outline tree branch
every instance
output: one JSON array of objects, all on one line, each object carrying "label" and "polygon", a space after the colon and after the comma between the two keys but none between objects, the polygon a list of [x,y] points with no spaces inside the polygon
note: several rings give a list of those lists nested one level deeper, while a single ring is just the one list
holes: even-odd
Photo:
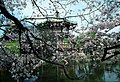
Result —
[{"label": "tree branch", "polygon": [[[41,14],[45,17],[45,16],[40,9],[35,0],[32,0],[33,4],[35,4]],[[42,9],[45,11],[43,8]]]}]

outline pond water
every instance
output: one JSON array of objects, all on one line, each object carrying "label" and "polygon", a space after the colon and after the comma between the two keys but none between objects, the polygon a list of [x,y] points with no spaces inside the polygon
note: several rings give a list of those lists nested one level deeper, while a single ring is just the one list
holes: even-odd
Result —
[{"label": "pond water", "polygon": [[[40,70],[40,75],[38,80],[35,82],[120,82],[120,62],[109,63],[105,63],[104,62],[100,63],[75,63],[71,65],[70,64],[67,68],[68,75],[72,77],[73,76],[79,77],[83,76],[85,77],[80,80],[71,80],[66,77],[64,73],[62,68],[49,64],[45,65],[40,67],[39,72]],[[0,82],[16,82],[11,76],[9,72],[5,71],[1,71],[0,74]]]}]

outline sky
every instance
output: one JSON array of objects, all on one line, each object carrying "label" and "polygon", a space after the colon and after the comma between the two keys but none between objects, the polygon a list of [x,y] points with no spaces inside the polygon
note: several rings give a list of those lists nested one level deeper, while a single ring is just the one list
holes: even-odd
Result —
[{"label": "sky", "polygon": [[[79,0],[79,2],[74,2],[73,4],[62,6],[66,9],[64,10],[59,4],[55,4],[58,6],[56,6],[61,18],[71,16],[76,16],[82,14],[87,14],[88,12],[88,10],[84,11],[85,12],[81,11],[88,5],[82,1]],[[38,17],[38,16],[42,18],[44,16],[40,15],[40,14],[37,8],[35,7],[33,7],[33,6],[30,1],[31,0],[28,0],[26,8],[22,9],[24,10],[19,10],[23,12],[22,13],[18,11],[18,7],[17,8],[16,7],[13,13],[14,13],[14,17],[15,16],[19,19],[21,19],[25,17],[29,17],[27,18],[31,17],[32,13],[33,15],[33,11],[35,13],[32,17]],[[38,5],[46,10],[49,15],[51,15],[55,16],[55,11],[51,11],[50,8],[55,10],[55,9],[52,3],[48,0],[38,0],[36,1],[40,1],[42,2],[37,2]],[[81,17],[77,16],[79,17],[74,17],[66,18],[71,21],[77,22],[78,26],[77,24],[77,28],[79,28],[83,26],[86,26],[87,24],[87,22],[85,21],[81,21]],[[88,21],[90,20],[90,16],[86,15],[85,17]],[[66,1],[64,0],[60,3],[66,3]],[[66,16],[65,15],[65,10],[68,12]],[[94,14],[99,13],[97,10]],[[44,14],[46,14],[42,9],[40,10],[43,11]],[[16,4],[18,3],[14,3],[12,4]],[[19,7],[19,8],[23,8],[21,7]],[[69,0],[71,1],[73,0]],[[39,21],[41,21],[40,19]],[[23,1],[24,3],[24,0]],[[72,12],[69,12],[70,11]],[[92,18],[92,15],[91,16]]]},{"label": "sky", "polygon": [[[76,15],[86,14],[89,13],[89,9],[86,9],[84,12],[83,9],[85,9],[87,6],[87,4],[81,0],[78,0],[78,2],[72,2],[72,4],[68,5],[65,3],[68,3],[64,0],[52,0],[55,1],[61,1],[62,5],[64,3],[65,5],[62,6],[66,9],[64,10],[60,4],[56,3],[54,3],[56,6],[56,11],[57,9],[60,14],[60,16],[61,18],[71,16],[78,16],[76,17],[73,17],[67,18],[68,20],[76,22],[78,25],[77,24],[77,29],[80,29],[82,27],[86,27],[87,25],[87,21],[88,21],[90,22],[93,18],[94,20],[94,14],[95,16],[100,14],[100,12],[98,11],[94,12],[94,13],[89,15],[85,15],[85,18],[88,20],[86,21],[87,20],[83,20],[83,16],[81,20],[81,17]],[[29,18],[32,16],[33,17],[39,17],[43,18],[43,17],[39,12],[37,8],[31,4],[31,0],[12,0],[15,1],[11,3],[12,2],[8,1],[10,4],[11,2],[10,6],[7,5],[6,3],[6,7],[9,7],[8,9],[14,5],[17,5],[15,6],[20,5],[17,7],[13,7],[14,11],[13,12],[9,12],[20,20],[24,18],[24,17]],[[38,5],[40,8],[40,9],[44,14],[45,16],[46,14],[46,12],[42,9],[45,9],[47,11],[48,15],[53,16],[55,16],[55,9],[54,5],[49,1],[51,0],[36,0]],[[102,4],[104,0],[86,0],[89,1],[100,1],[101,3]],[[24,8],[23,6],[18,4],[19,1],[20,4],[24,4],[24,1],[26,1],[26,5]],[[96,24],[100,22],[94,21],[93,20],[94,24]],[[65,15],[65,11],[67,11],[68,12],[66,16]],[[37,20],[40,22],[43,20]],[[66,0],[69,1],[74,1],[72,0]],[[89,25],[89,26],[93,26],[91,25],[93,24]],[[97,8],[93,9],[94,10]],[[70,11],[72,12],[69,12]]]}]

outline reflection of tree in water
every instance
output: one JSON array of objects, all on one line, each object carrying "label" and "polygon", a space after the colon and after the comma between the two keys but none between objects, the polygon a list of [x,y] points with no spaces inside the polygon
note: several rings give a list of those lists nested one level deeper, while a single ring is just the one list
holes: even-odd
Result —
[{"label": "reflection of tree in water", "polygon": [[117,62],[117,66],[116,64],[111,66],[112,68],[112,70],[111,71],[116,74],[118,80],[119,79],[120,81],[120,62]]},{"label": "reflection of tree in water", "polygon": [[120,79],[119,74],[120,76],[119,72],[120,74],[120,69],[119,71],[120,67],[120,62],[113,62],[109,61],[104,64],[105,70],[104,68],[105,74],[104,72],[105,77],[104,75],[106,81],[112,81],[110,80],[115,81],[119,81]]},{"label": "reflection of tree in water", "polygon": [[79,77],[84,76],[84,80],[87,81],[91,80],[90,81],[92,80],[93,81],[104,81],[103,77],[104,73],[104,69],[103,66],[99,66],[94,63],[95,64],[91,63],[85,63],[83,64],[77,64],[75,67],[75,73],[77,77]]}]

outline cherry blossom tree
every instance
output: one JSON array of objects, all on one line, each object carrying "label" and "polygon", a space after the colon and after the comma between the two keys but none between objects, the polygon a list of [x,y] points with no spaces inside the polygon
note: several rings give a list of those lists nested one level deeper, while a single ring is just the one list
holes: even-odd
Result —
[{"label": "cherry blossom tree", "polygon": [[[47,20],[47,22],[50,17],[53,18],[58,19],[63,18],[61,19],[67,20],[71,18],[79,18],[79,23],[83,29],[90,28],[93,30],[96,29],[96,32],[99,28],[101,29],[108,28],[110,29],[114,27],[119,25],[119,6],[120,2],[116,0],[102,0],[104,1],[98,0],[47,0],[8,0],[10,1],[4,0],[0,0],[0,12],[1,10],[0,17],[0,22],[1,26],[0,30],[4,31],[5,36],[2,39],[1,43],[5,42],[6,44],[6,40],[16,43],[17,46],[13,47],[15,46],[9,48],[2,44],[0,45],[3,52],[7,57],[8,60],[5,61],[12,61],[7,63],[12,65],[9,65],[12,67],[10,71],[15,79],[20,79],[21,77],[24,81],[24,79],[29,78],[29,79],[35,77],[40,74],[35,73],[34,75],[34,69],[41,66],[40,65],[44,62],[49,63],[62,67],[66,76],[70,79],[74,80],[75,79],[80,79],[84,78],[84,76],[80,77],[70,77],[68,73],[67,72],[67,66],[70,62],[68,61],[78,61],[85,60],[86,56],[86,54],[82,52],[86,52],[86,47],[90,47],[88,51],[90,55],[96,54],[96,52],[93,53],[93,48],[99,49],[99,45],[95,45],[92,43],[97,43],[97,42],[99,40],[95,41],[95,36],[94,39],[92,34],[90,38],[88,38],[80,39],[81,43],[85,44],[84,48],[80,46],[74,47],[69,50],[63,49],[63,47],[58,48],[57,46],[61,46],[59,44],[53,45],[53,42],[57,41],[57,36],[53,35],[54,41],[52,41],[48,38],[52,32],[51,29],[47,31],[46,35],[39,35],[44,32],[40,30],[37,24],[38,20]],[[78,6],[81,2],[85,4],[86,6],[81,9],[80,9],[76,7],[72,9],[72,8],[69,7],[76,5]],[[119,47],[119,45],[115,46],[117,45],[108,48],[104,48],[103,44],[98,43],[100,46],[101,47],[105,49],[105,53],[107,49],[111,49],[115,47]],[[68,35],[69,39],[69,41],[72,45],[74,43],[72,40],[70,35]],[[64,20],[62,26],[66,27],[66,23]],[[10,48],[14,48],[15,50],[10,51]],[[41,25],[41,29],[43,27],[44,29],[45,25]],[[30,28],[30,23],[34,29]],[[88,42],[84,39],[89,39],[90,41]],[[75,11],[74,10],[75,8],[79,9]],[[5,59],[5,58],[1,60],[0,61],[4,61]],[[61,36],[59,37],[65,37],[65,35]],[[15,73],[20,72],[19,75]],[[31,8],[31,12],[29,9],[27,8]],[[30,11],[30,15],[28,17],[28,15]],[[46,39],[45,36],[49,36]],[[20,70],[24,68],[24,71]],[[42,7],[42,4],[46,4],[44,5]],[[48,27],[51,25],[47,25]],[[104,58],[105,54],[103,57],[104,60]],[[47,1],[47,3],[44,2]],[[78,52],[81,51],[81,53]],[[6,28],[1,28],[4,27]],[[30,68],[32,69],[27,69]],[[87,75],[89,74],[84,74]]]}]

